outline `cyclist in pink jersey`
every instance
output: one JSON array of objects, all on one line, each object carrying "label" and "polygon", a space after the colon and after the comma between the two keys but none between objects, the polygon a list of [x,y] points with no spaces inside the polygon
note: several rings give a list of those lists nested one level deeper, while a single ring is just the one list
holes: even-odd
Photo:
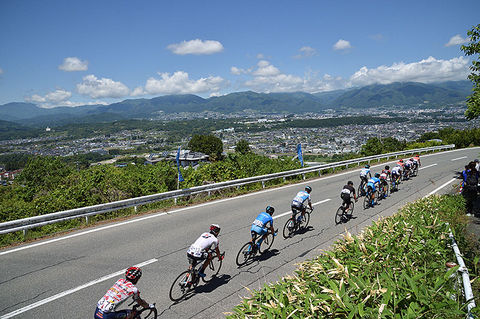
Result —
[{"label": "cyclist in pink jersey", "polygon": [[142,275],[141,269],[137,267],[129,267],[125,273],[125,279],[121,278],[112,286],[102,298],[98,301],[94,316],[95,319],[128,319],[133,318],[134,313],[129,310],[125,310],[115,311],[117,307],[124,303],[128,299],[132,297],[134,301],[144,308],[154,308],[154,305],[149,304],[140,298],[140,293],[136,286],[135,286]]}]

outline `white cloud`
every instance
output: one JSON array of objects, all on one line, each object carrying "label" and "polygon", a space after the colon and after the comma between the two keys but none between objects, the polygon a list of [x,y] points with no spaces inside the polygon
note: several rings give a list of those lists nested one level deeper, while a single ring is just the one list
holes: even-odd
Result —
[{"label": "white cloud", "polygon": [[144,87],[136,87],[131,94],[131,96],[140,96],[145,95],[147,94],[143,88]]},{"label": "white cloud", "polygon": [[352,47],[349,41],[343,40],[344,39],[340,39],[333,45],[334,50],[343,50],[350,49]]},{"label": "white cloud", "polygon": [[297,59],[310,57],[316,55],[317,53],[316,49],[313,48],[308,46],[305,46],[299,49],[300,53],[298,54],[293,57]]},{"label": "white cloud", "polygon": [[239,68],[238,68],[234,66],[232,66],[230,70],[231,73],[235,75],[239,75],[247,73],[249,71]]},{"label": "white cloud", "polygon": [[274,66],[269,63],[269,62],[265,60],[262,60],[258,62],[257,66],[258,68],[252,72],[253,75],[266,77],[275,76],[280,74],[280,70]]},{"label": "white cloud", "polygon": [[449,42],[444,45],[447,47],[454,46],[463,44],[468,42],[468,39],[464,38],[466,39],[463,38],[458,34],[450,38]]},{"label": "white cloud", "polygon": [[113,81],[112,79],[104,78],[99,79],[93,75],[88,75],[83,78],[83,82],[77,85],[77,90],[80,94],[89,96],[93,98],[116,98],[123,97],[129,95],[130,91],[127,86],[120,82]]},{"label": "white cloud", "polygon": [[205,54],[205,55],[217,53],[222,52],[224,48],[220,42],[212,40],[205,40],[205,41],[198,39],[194,39],[196,40],[185,41],[175,44],[171,44],[166,47],[175,54],[182,55],[191,54],[200,55]]},{"label": "white cloud", "polygon": [[216,76],[210,76],[206,78],[201,78],[197,80],[191,80],[188,73],[181,71],[177,71],[170,75],[170,73],[159,73],[161,78],[159,79],[151,77],[147,81],[145,87],[145,92],[149,94],[190,94],[210,92],[217,92],[226,82],[223,78]]},{"label": "white cloud", "polygon": [[31,102],[43,104],[49,104],[57,105],[62,103],[69,99],[72,95],[72,93],[68,91],[62,89],[58,89],[53,92],[48,93],[44,96],[41,96],[37,94],[32,95],[31,97],[27,97],[26,100]]},{"label": "white cloud", "polygon": [[81,61],[79,58],[75,57],[68,57],[66,58],[65,58],[62,65],[59,65],[59,69],[67,72],[80,71],[86,71],[88,68],[88,61]]},{"label": "white cloud", "polygon": [[395,63],[390,66],[383,65],[373,69],[369,69],[364,66],[350,77],[349,85],[354,86],[363,86],[376,83],[385,84],[396,82],[404,82],[409,81],[427,83],[455,80],[462,80],[466,79],[469,72],[469,60],[465,57],[453,58],[449,60],[438,60],[433,57],[428,58],[420,61],[407,64],[403,62]]}]

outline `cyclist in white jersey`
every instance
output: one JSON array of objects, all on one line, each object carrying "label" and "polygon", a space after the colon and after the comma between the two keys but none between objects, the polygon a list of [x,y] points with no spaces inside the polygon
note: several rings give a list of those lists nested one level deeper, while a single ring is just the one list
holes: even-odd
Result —
[{"label": "cyclist in white jersey", "polygon": [[310,192],[311,194],[312,189],[310,186],[306,186],[304,191],[302,191],[298,192],[294,199],[293,198],[291,206],[292,212],[292,217],[295,218],[295,217],[298,212],[301,212],[301,217],[299,215],[299,218],[304,218],[306,206],[308,205],[312,211],[313,209],[313,205],[312,207]]},{"label": "cyclist in white jersey", "polygon": [[144,308],[154,308],[153,304],[149,304],[140,298],[140,293],[137,287],[135,286],[142,275],[141,269],[137,267],[129,267],[125,273],[125,279],[121,278],[112,286],[102,298],[98,301],[94,316],[95,319],[128,319],[133,318],[134,313],[130,310],[126,310],[114,311],[129,298],[132,297],[134,301]]},{"label": "cyclist in white jersey", "polygon": [[193,268],[201,261],[205,260],[199,272],[199,277],[205,277],[204,271],[210,262],[212,258],[211,249],[215,249],[217,255],[219,260],[223,259],[218,246],[219,242],[217,237],[220,231],[220,227],[213,223],[210,227],[210,232],[206,232],[201,235],[189,248],[187,252],[187,257],[189,261],[190,265],[189,269]]}]

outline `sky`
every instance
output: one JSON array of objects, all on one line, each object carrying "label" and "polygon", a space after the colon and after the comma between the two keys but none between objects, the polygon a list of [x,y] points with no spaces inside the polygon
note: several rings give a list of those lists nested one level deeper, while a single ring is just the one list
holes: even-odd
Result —
[{"label": "sky", "polygon": [[61,0],[0,0],[0,105],[12,102],[30,102],[46,108],[92,104],[107,104],[128,99],[150,98],[170,94],[194,94],[206,98],[240,91],[271,92],[304,92],[313,93],[373,84],[412,81],[426,83],[467,79],[471,57],[465,57],[459,46],[468,42],[467,31],[480,22],[480,4],[478,0],[436,1],[418,0],[410,1],[370,0],[356,1],[298,0],[187,1]]}]

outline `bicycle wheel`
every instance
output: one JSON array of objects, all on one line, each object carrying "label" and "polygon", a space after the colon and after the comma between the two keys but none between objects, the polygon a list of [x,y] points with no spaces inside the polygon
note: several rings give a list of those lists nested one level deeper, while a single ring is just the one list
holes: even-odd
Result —
[{"label": "bicycle wheel", "polygon": [[138,311],[137,312],[134,317],[134,319],[156,319],[157,317],[157,309],[155,308],[143,308],[142,310]]},{"label": "bicycle wheel", "polygon": [[269,232],[266,237],[262,242],[259,249],[260,254],[262,254],[269,250],[272,245],[274,241],[275,235]]},{"label": "bicycle wheel", "polygon": [[345,211],[345,214],[351,217],[353,215],[354,207],[354,200],[351,200],[349,207],[349,209]]},{"label": "bicycle wheel", "polygon": [[383,191],[384,195],[384,198],[388,197],[390,193],[390,188],[388,184],[384,185],[384,193]]},{"label": "bicycle wheel", "polygon": [[299,228],[302,229],[306,229],[309,223],[310,219],[310,212],[306,211],[302,219],[299,222]]},{"label": "bicycle wheel", "polygon": [[283,228],[283,236],[285,239],[288,238],[294,233],[295,229],[295,224],[293,218],[289,218],[285,224]]},{"label": "bicycle wheel", "polygon": [[344,210],[343,206],[340,206],[337,210],[336,214],[335,215],[335,221],[336,225],[337,225],[343,222],[343,218]]},{"label": "bicycle wheel", "polygon": [[364,194],[363,184],[361,183],[358,187],[358,192],[357,192],[360,197],[365,195]]},{"label": "bicycle wheel", "polygon": [[239,251],[236,257],[236,263],[239,267],[244,265],[252,255],[253,246],[251,242],[247,242],[249,243],[244,244]]},{"label": "bicycle wheel", "polygon": [[374,205],[377,205],[378,203],[379,194],[379,190],[375,190],[374,194],[373,192],[374,196]]},{"label": "bicycle wheel", "polygon": [[207,283],[211,281],[213,278],[217,276],[222,266],[223,260],[219,260],[217,256],[214,256],[210,262],[208,266],[208,269],[211,271],[206,272],[206,276],[204,277],[202,277],[203,282]]},{"label": "bicycle wheel", "polygon": [[367,193],[364,198],[363,204],[363,208],[366,209],[370,207],[371,201],[371,197],[370,192],[367,192]]},{"label": "bicycle wheel", "polygon": [[189,291],[192,284],[191,279],[191,274],[189,270],[185,270],[187,271],[182,272],[175,280],[172,285],[169,292],[169,296],[171,300],[175,302],[181,300],[187,293]]}]

